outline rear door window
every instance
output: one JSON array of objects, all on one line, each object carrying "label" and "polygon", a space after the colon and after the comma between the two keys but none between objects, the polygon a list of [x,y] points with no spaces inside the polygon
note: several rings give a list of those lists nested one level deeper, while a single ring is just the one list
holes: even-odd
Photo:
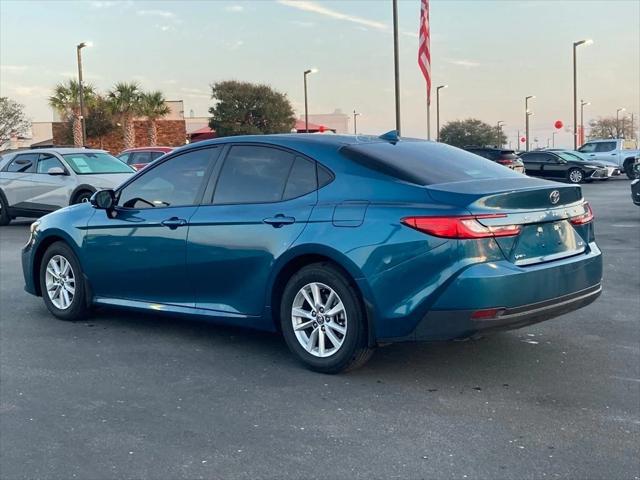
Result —
[{"label": "rear door window", "polygon": [[30,153],[26,154],[17,155],[13,160],[8,166],[6,170],[7,172],[20,173],[34,173],[36,170],[36,165],[39,154],[37,153]]},{"label": "rear door window", "polygon": [[283,197],[284,200],[296,198],[316,190],[317,188],[317,183],[315,162],[301,157],[296,157],[295,161],[289,174]]},{"label": "rear door window", "polygon": [[479,179],[489,179],[515,177],[521,178],[521,174],[489,160],[480,157],[464,150],[440,143],[421,141],[404,140],[396,143],[380,142],[350,145],[341,149],[342,154],[354,162],[388,176],[412,183],[424,185]]},{"label": "rear door window", "polygon": [[615,150],[616,146],[616,142],[602,142],[597,144],[596,145],[596,152],[609,152]]},{"label": "rear door window", "polygon": [[129,165],[138,164],[146,164],[150,162],[151,160],[151,152],[133,152],[129,158],[128,163]]},{"label": "rear door window", "polygon": [[[231,148],[223,164],[216,186],[213,199],[213,204],[239,204],[276,202],[281,201],[285,188],[286,182],[293,165],[295,157],[292,153],[272,147],[236,145]],[[292,186],[293,191],[299,188]]]}]

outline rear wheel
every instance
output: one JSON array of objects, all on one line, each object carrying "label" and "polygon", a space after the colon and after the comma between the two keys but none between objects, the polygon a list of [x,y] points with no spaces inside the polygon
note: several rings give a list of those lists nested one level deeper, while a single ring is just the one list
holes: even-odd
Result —
[{"label": "rear wheel", "polygon": [[8,205],[4,197],[4,195],[0,190],[0,226],[4,226],[9,224],[11,220],[11,218],[8,211]]},{"label": "rear wheel", "polygon": [[569,170],[568,175],[568,179],[570,183],[578,184],[582,182],[584,179],[584,174],[581,169],[577,168],[573,168]]},{"label": "rear wheel", "polygon": [[63,242],[56,242],[47,249],[42,259],[39,278],[42,295],[45,305],[52,314],[61,320],[77,320],[83,318],[87,312],[87,307],[85,299],[85,287],[81,268],[78,260],[71,248]]},{"label": "rear wheel", "polygon": [[343,273],[331,265],[323,263],[310,265],[302,269],[291,278],[285,287],[281,301],[280,312],[281,327],[286,343],[295,356],[312,370],[325,373],[336,373],[355,368],[365,363],[374,351],[367,346],[366,319],[358,294]]},{"label": "rear wheel", "polygon": [[624,170],[628,178],[632,180],[638,178],[638,174],[634,171],[634,162],[632,161],[626,161],[624,165]]}]

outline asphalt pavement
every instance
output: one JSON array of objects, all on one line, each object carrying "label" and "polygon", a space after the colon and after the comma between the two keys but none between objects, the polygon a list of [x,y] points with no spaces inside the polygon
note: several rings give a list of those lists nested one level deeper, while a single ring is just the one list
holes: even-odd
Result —
[{"label": "asphalt pavement", "polygon": [[395,478],[640,479],[640,209],[631,203],[628,179],[616,179],[582,187],[595,212],[597,240],[605,255],[604,293],[594,304],[560,318],[526,328],[472,341],[437,344],[401,344],[380,348],[368,364],[353,373],[335,376],[312,373],[296,363],[279,336],[223,327],[177,318],[109,310],[98,311],[90,320],[73,323],[59,321],[49,315],[41,300],[24,293],[19,252],[27,237],[29,220],[0,228],[0,478],[5,479],[58,478],[62,479],[295,478],[348,479]]}]

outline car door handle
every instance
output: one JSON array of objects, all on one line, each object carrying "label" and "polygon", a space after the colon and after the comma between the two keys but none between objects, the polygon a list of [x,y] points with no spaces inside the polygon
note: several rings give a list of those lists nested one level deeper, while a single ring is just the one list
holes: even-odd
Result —
[{"label": "car door handle", "polygon": [[592,157],[596,155],[592,153],[593,154],[590,154],[588,155]]},{"label": "car door handle", "polygon": [[162,225],[169,228],[173,230],[174,229],[178,228],[178,227],[187,225],[187,220],[175,217],[171,217],[171,218],[165,220],[161,222]]},{"label": "car door handle", "polygon": [[293,217],[286,216],[282,214],[278,214],[273,217],[265,218],[263,221],[264,223],[272,225],[275,228],[279,228],[285,225],[293,224],[295,222],[295,218]]}]

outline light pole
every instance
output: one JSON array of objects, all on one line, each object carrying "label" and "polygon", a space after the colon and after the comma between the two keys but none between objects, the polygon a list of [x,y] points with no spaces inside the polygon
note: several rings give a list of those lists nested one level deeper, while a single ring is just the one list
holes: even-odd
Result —
[{"label": "light pole", "polygon": [[529,116],[528,101],[531,99],[536,99],[535,95],[525,96],[525,136],[526,142],[525,147],[525,151],[529,151]]},{"label": "light pole", "polygon": [[86,142],[86,127],[84,111],[83,84],[83,80],[82,61],[81,52],[82,48],[92,46],[92,42],[83,42],[77,45],[77,55],[78,73],[79,95],[80,117],[81,124],[82,130],[82,146],[85,146]]},{"label": "light pole", "polygon": [[554,131],[552,133],[552,148],[555,148],[555,137],[557,133],[558,132]]},{"label": "light pole", "polygon": [[[397,0],[393,0],[392,3],[393,25],[394,58],[394,82],[395,104],[396,133],[399,138],[401,135],[401,125],[400,102],[400,85],[399,62],[399,51],[398,28],[398,11]],[[430,133],[428,127],[428,137]]]},{"label": "light pole", "polygon": [[500,148],[502,148],[501,135],[501,127],[506,123],[503,121],[498,121],[497,124],[497,139],[496,146]]},{"label": "light pole", "polygon": [[436,129],[437,127],[436,136],[436,141],[440,143],[440,116],[439,97],[440,93],[439,95],[440,90],[448,87],[448,85],[440,85],[442,86],[437,86],[436,91]]},{"label": "light pole", "polygon": [[579,41],[573,42],[573,128],[574,146],[574,150],[578,149],[577,148],[577,66],[576,55],[577,47],[584,44],[589,45],[593,43],[593,40],[581,40]]},{"label": "light pole", "polygon": [[305,133],[308,133],[308,103],[307,82],[307,75],[311,74],[312,73],[316,73],[318,70],[315,68],[311,68],[313,69],[308,69],[304,71],[304,94],[305,116]]},{"label": "light pole", "polygon": [[623,107],[616,109],[616,137],[619,138],[620,138],[619,118],[619,113],[626,110],[627,109]]},{"label": "light pole", "polygon": [[526,116],[526,131],[525,135],[526,141],[526,150],[524,151],[529,151],[529,126],[530,122],[529,117],[535,115],[531,112],[527,111]]},{"label": "light pole", "polygon": [[357,135],[357,116],[361,115],[359,114],[361,113],[357,113],[355,109],[353,111],[354,129],[354,135]]},{"label": "light pole", "polygon": [[580,114],[580,145],[581,147],[584,141],[584,125],[583,121],[584,113],[584,107],[589,105],[592,103],[588,102],[584,102],[585,101],[581,99]]}]

